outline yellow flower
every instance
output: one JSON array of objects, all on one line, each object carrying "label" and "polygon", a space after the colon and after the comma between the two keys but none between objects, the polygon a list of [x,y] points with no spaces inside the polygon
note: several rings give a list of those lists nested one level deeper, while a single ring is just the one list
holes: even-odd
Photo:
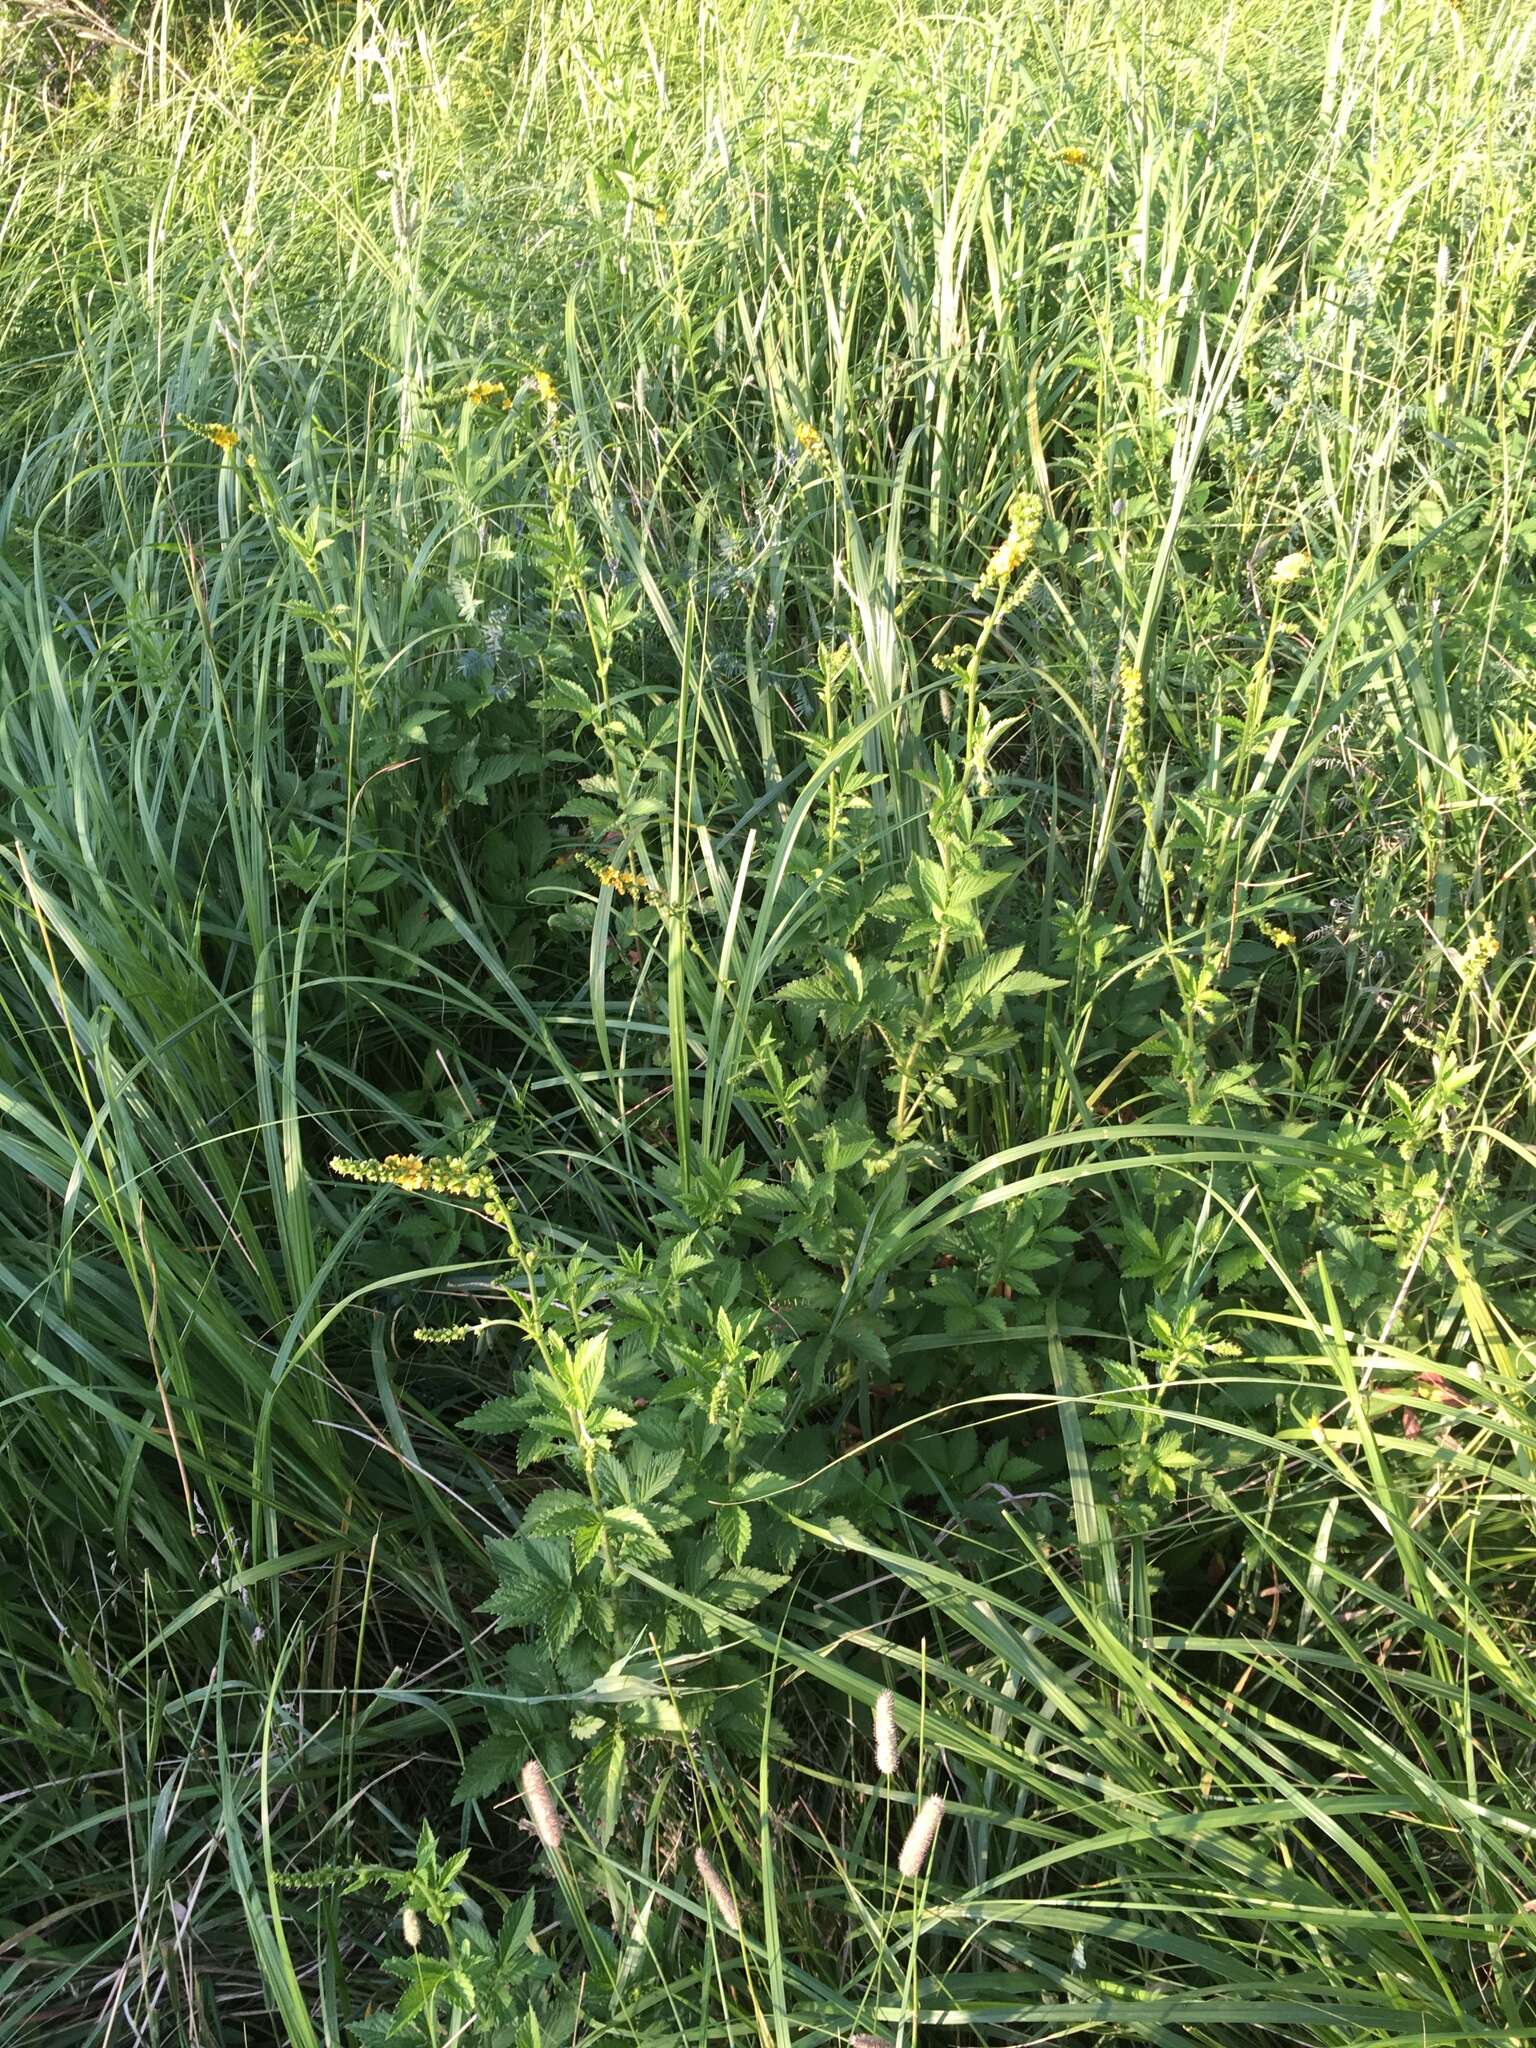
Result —
[{"label": "yellow flower", "polygon": [[1470,984],[1480,979],[1500,953],[1499,941],[1490,930],[1484,929],[1473,938],[1469,946],[1457,964],[1464,983]]},{"label": "yellow flower", "polygon": [[1124,755],[1127,772],[1133,785],[1140,791],[1142,785],[1145,761],[1144,698],[1144,681],[1141,669],[1131,661],[1121,663],[1118,678],[1124,736]]},{"label": "yellow flower", "polygon": [[209,441],[223,452],[229,452],[235,448],[239,439],[237,431],[230,425],[217,422],[212,422],[204,425],[200,430]]},{"label": "yellow flower", "polygon": [[458,1195],[481,1202],[494,1200],[496,1193],[494,1178],[489,1172],[472,1167],[463,1156],[427,1161],[419,1155],[389,1155],[379,1161],[333,1157],[330,1162],[331,1170],[341,1177],[368,1184],[394,1186],[402,1191]]},{"label": "yellow flower", "polygon": [[1294,933],[1260,916],[1256,921],[1260,931],[1276,949],[1282,950],[1296,946],[1296,939]]},{"label": "yellow flower", "polygon": [[531,373],[524,388],[535,393],[551,417],[559,406],[559,392],[554,379],[547,370],[539,369]]},{"label": "yellow flower", "polygon": [[1065,165],[1075,168],[1085,168],[1090,160],[1087,152],[1079,146],[1069,146],[1061,150],[1059,160]]},{"label": "yellow flower", "polygon": [[471,405],[478,405],[497,395],[504,394],[505,384],[499,380],[477,379],[471,381],[465,388],[464,396]]},{"label": "yellow flower", "polygon": [[973,590],[973,596],[979,596],[991,587],[1002,588],[1026,562],[1033,551],[1043,516],[1043,507],[1039,498],[1031,493],[1022,492],[1015,495],[1009,506],[1009,527],[1004,539],[994,552]]},{"label": "yellow flower", "polygon": [[830,458],[825,440],[817,428],[809,422],[801,421],[795,426],[795,439],[805,455],[815,461],[826,463]]},{"label": "yellow flower", "polygon": [[1288,554],[1277,562],[1271,574],[1271,582],[1275,588],[1284,588],[1301,580],[1307,575],[1312,565],[1312,559],[1308,550],[1302,549]]},{"label": "yellow flower", "polygon": [[610,864],[604,864],[583,856],[586,865],[601,885],[610,888],[618,898],[631,897],[637,903],[646,900],[652,894],[651,887],[643,875],[633,870],[621,870]]}]

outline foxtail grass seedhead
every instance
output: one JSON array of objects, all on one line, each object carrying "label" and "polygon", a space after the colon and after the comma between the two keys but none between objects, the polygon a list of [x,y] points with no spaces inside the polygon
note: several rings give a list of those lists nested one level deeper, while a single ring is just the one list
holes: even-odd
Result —
[{"label": "foxtail grass seedhead", "polygon": [[537,1834],[544,1847],[552,1853],[560,1849],[563,1836],[562,1823],[546,1776],[537,1760],[531,1759],[523,1767],[520,1780],[523,1796]]},{"label": "foxtail grass seedhead", "polygon": [[893,1693],[888,1689],[879,1694],[874,1709],[874,1739],[877,1768],[882,1775],[891,1776],[898,1767],[900,1747]]},{"label": "foxtail grass seedhead", "polygon": [[408,1948],[415,1952],[420,1946],[424,1934],[420,1917],[414,1908],[406,1907],[402,1914],[402,1934]]},{"label": "foxtail grass seedhead", "polygon": [[740,1932],[740,1920],[734,1900],[708,1855],[700,1845],[694,1849],[694,1861],[700,1880],[721,1918],[733,1932]]},{"label": "foxtail grass seedhead", "polygon": [[905,1839],[898,1858],[898,1868],[904,1879],[915,1880],[920,1876],[934,1843],[945,1809],[944,1800],[937,1795],[930,1795],[921,1806]]}]

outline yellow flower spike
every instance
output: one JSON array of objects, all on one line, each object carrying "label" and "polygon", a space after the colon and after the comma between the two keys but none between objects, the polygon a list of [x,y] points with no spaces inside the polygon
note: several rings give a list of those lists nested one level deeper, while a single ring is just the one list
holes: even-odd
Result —
[{"label": "yellow flower spike", "polygon": [[1140,667],[1128,660],[1121,664],[1117,678],[1124,735],[1124,755],[1127,773],[1134,787],[1141,790],[1145,763],[1145,733],[1144,724],[1145,702],[1144,679]]},{"label": "yellow flower spike", "polygon": [[471,381],[465,388],[464,396],[468,403],[478,406],[493,397],[505,394],[505,385],[501,380],[477,379]]},{"label": "yellow flower spike", "polygon": [[654,893],[649,883],[643,875],[633,869],[621,870],[613,865],[583,856],[583,861],[600,885],[610,888],[619,899],[632,898],[637,904],[651,899]]},{"label": "yellow flower spike", "polygon": [[1312,565],[1312,558],[1308,550],[1302,549],[1288,554],[1276,563],[1271,575],[1271,582],[1274,588],[1285,588],[1300,581],[1308,575]]},{"label": "yellow flower spike", "polygon": [[1074,168],[1086,168],[1090,160],[1087,151],[1077,146],[1069,146],[1061,150],[1059,159],[1062,164]]},{"label": "yellow flower spike", "polygon": [[1498,957],[1500,950],[1499,941],[1490,930],[1485,929],[1476,935],[1458,963],[1459,971],[1465,984],[1469,985],[1479,980]]},{"label": "yellow flower spike", "polygon": [[552,417],[559,407],[560,401],[558,388],[552,375],[546,370],[541,368],[531,373],[524,388],[534,393],[544,405],[547,414]]},{"label": "yellow flower spike", "polygon": [[1127,726],[1139,731],[1144,711],[1144,681],[1141,669],[1130,661],[1121,665],[1117,680],[1121,701],[1123,718]]},{"label": "yellow flower spike", "polygon": [[463,1156],[429,1161],[418,1155],[389,1155],[379,1161],[332,1157],[330,1167],[337,1176],[366,1184],[392,1186],[405,1192],[457,1195],[482,1202],[496,1199],[495,1179],[489,1172],[471,1167]]},{"label": "yellow flower spike", "polygon": [[1043,517],[1043,504],[1034,493],[1020,492],[1010,501],[1008,531],[1003,541],[994,552],[973,590],[973,595],[980,596],[990,587],[1002,588],[1027,561],[1033,551]]},{"label": "yellow flower spike", "polygon": [[795,428],[795,438],[803,454],[812,460],[824,464],[830,463],[829,452],[824,438],[818,429],[808,421],[799,421]]},{"label": "yellow flower spike", "polygon": [[239,434],[233,426],[220,422],[210,422],[202,425],[197,429],[209,442],[223,452],[228,453],[238,445]]}]

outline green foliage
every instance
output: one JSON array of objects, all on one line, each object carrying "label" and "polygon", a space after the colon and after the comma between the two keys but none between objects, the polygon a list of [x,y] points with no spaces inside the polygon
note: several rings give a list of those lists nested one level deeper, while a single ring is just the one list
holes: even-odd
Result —
[{"label": "green foliage", "polygon": [[[631,4],[90,9],[21,0],[0,21],[0,1002],[0,1713],[13,1733],[0,1864],[0,2035],[26,2044],[689,2041],[842,2037],[1435,2044],[1522,2040],[1533,1998],[1530,1734],[1536,724],[1528,20],[1512,0],[1407,0],[1315,18],[1269,0],[1164,9]],[[900,1839],[930,1794],[950,1804],[919,1883],[897,1882]],[[513,1825],[530,1756],[554,1782],[564,1835]],[[865,1714],[891,1688],[901,1764],[871,1763]]]},{"label": "green foliage", "polygon": [[369,2015],[354,2022],[349,2032],[361,2048],[384,2043],[430,2044],[468,2034],[492,2048],[539,2048],[546,2035],[540,2023],[538,1990],[553,1972],[533,1935],[535,1900],[530,1894],[515,1912],[509,1908],[494,1939],[469,1894],[457,1883],[470,1858],[466,1849],[444,1859],[431,1828],[423,1822],[411,1868],[360,1867],[350,1872],[311,1873],[288,1882],[317,1886],[336,1885],[344,1896],[369,1888],[380,1888],[399,1908],[399,1924],[409,1955],[385,1957],[381,1968],[403,1988],[392,2012]]}]

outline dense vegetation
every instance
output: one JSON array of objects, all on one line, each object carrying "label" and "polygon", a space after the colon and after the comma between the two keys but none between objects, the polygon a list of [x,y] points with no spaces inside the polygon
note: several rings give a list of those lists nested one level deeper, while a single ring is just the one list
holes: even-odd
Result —
[{"label": "dense vegetation", "polygon": [[0,9],[0,1286],[0,2039],[19,2044],[690,2043],[1514,2044],[1536,2038],[1536,999],[1536,200],[1536,19],[1519,0],[1173,0],[1135,4],[556,0],[343,9],[9,0]]}]

